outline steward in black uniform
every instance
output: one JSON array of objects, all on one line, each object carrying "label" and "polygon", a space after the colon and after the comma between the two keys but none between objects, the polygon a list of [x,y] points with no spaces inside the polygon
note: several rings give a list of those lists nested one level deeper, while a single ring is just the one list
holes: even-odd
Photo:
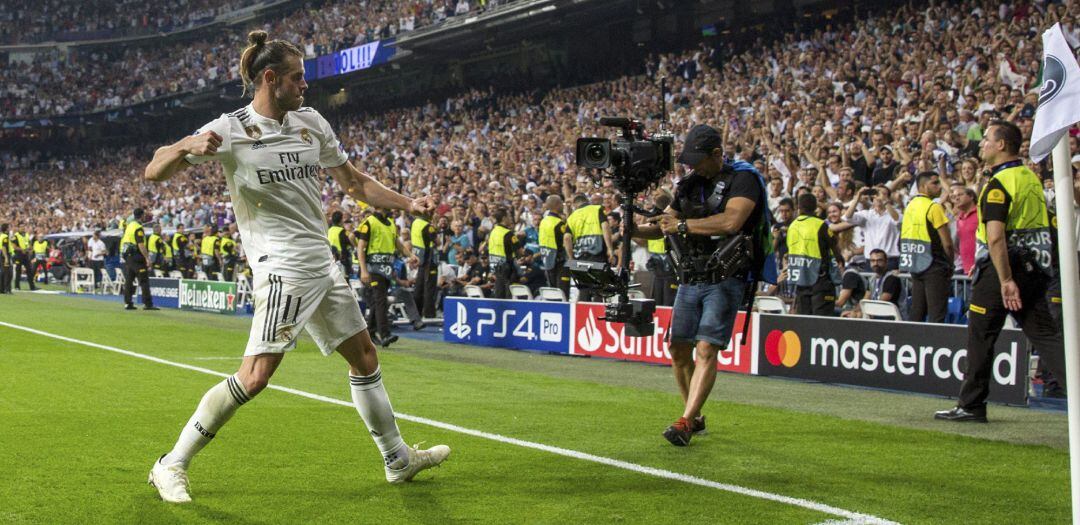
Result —
[{"label": "steward in black uniform", "polygon": [[145,310],[158,310],[153,306],[149,283],[149,275],[150,265],[145,232],[140,222],[143,218],[143,212],[142,208],[136,208],[133,213],[133,219],[127,224],[121,242],[120,252],[124,260],[124,277],[125,281],[123,289],[124,300],[127,310],[134,310],[133,300],[135,283],[137,279],[141,290]]},{"label": "steward in black uniform", "polygon": [[9,224],[0,224],[0,294],[11,294],[13,250],[11,244],[11,239],[8,232],[9,228]]},{"label": "steward in black uniform", "polygon": [[436,314],[436,301],[439,291],[437,284],[439,264],[437,250],[435,246],[436,229],[430,222],[423,218],[415,217],[410,228],[410,236],[413,253],[419,257],[420,262],[413,292],[417,306],[421,313],[422,317],[434,318]]},{"label": "steward in black uniform", "polygon": [[[1052,316],[1046,296],[1052,274],[1052,254],[1055,250],[1046,203],[1040,179],[1017,158],[1022,140],[1021,131],[1013,123],[992,121],[980,146],[980,159],[994,167],[992,177],[979,196],[976,263],[968,321],[967,367],[956,408],[935,413],[935,419],[986,422],[986,399],[989,393],[994,347],[1007,315],[1014,316],[1029,341],[1040,351],[1040,359],[1057,379],[1061,388],[1065,390],[1064,350],[1061,326]],[[1060,198],[1068,198],[1068,192],[1061,192]]]}]

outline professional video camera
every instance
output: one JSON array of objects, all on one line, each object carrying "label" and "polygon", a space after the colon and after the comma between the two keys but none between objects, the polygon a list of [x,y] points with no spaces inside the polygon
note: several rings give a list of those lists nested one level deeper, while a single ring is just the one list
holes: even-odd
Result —
[{"label": "professional video camera", "polygon": [[594,179],[598,184],[602,178],[611,179],[615,187],[621,194],[621,205],[623,225],[621,267],[613,269],[606,263],[573,261],[568,264],[569,271],[580,286],[593,289],[605,297],[614,296],[612,302],[606,304],[604,321],[625,323],[626,335],[633,337],[654,336],[653,315],[655,311],[655,301],[642,299],[629,300],[630,278],[628,267],[631,249],[631,236],[634,212],[649,217],[656,215],[633,205],[637,194],[657,184],[667,172],[674,169],[674,135],[664,129],[650,136],[639,121],[625,117],[605,117],[598,120],[600,125],[621,128],[622,136],[615,140],[591,137],[578,139],[576,147],[576,162],[579,167],[598,170],[599,175]]}]

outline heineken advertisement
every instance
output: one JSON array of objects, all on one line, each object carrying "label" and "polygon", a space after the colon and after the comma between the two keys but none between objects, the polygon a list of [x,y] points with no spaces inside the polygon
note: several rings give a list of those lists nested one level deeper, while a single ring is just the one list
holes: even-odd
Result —
[{"label": "heineken advertisement", "polygon": [[180,308],[186,310],[192,310],[228,314],[235,314],[236,310],[237,287],[235,282],[204,281],[182,279],[180,285]]}]

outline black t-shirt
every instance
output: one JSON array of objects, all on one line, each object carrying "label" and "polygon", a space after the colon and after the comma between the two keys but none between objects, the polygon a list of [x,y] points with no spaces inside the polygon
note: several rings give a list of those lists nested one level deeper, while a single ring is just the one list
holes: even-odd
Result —
[{"label": "black t-shirt", "polygon": [[871,185],[870,168],[865,157],[861,156],[858,159],[849,159],[849,164],[852,170],[854,180],[862,182],[865,185]]},{"label": "black t-shirt", "polygon": [[901,286],[901,281],[894,273],[887,273],[884,277],[874,277],[871,282],[872,290],[870,290],[872,299],[876,300],[880,300],[881,294],[887,293],[891,294],[889,301],[899,306],[900,302]]},{"label": "black t-shirt", "polygon": [[842,289],[847,290],[852,290],[850,302],[857,303],[865,297],[866,293],[866,283],[856,269],[850,269],[845,271],[842,280]]},{"label": "black t-shirt", "polygon": [[875,162],[871,180],[871,185],[886,184],[894,180],[897,172],[900,166],[899,163],[894,162],[893,164],[886,166],[879,162]]}]

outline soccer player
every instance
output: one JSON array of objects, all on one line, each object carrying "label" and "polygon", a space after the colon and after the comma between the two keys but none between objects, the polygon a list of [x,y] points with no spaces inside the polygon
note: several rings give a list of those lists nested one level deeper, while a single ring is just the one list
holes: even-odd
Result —
[{"label": "soccer player", "polygon": [[264,31],[252,31],[240,61],[245,87],[254,86],[254,102],[232,113],[221,116],[175,144],[159,148],[144,173],[149,181],[163,181],[192,165],[214,160],[221,161],[254,280],[255,315],[239,372],[207,391],[172,449],[154,463],[148,479],[166,502],[190,502],[187,471],[191,458],[210,442],[237,409],[264,389],[287,351],[295,346],[300,330],[306,328],[326,356],[335,351],[347,360],[353,401],[384,459],[386,480],[391,483],[409,482],[419,471],[441,464],[451,452],[444,444],[420,451],[407,446],[402,439],[382,378],[377,354],[358,304],[339,266],[334,263],[325,232],[320,193],[321,168],[325,168],[351,197],[382,208],[404,210],[413,215],[428,215],[433,208],[430,198],[410,199],[391,190],[352,166],[328,122],[314,109],[301,106],[306,88],[301,50],[288,41],[270,40]]}]

